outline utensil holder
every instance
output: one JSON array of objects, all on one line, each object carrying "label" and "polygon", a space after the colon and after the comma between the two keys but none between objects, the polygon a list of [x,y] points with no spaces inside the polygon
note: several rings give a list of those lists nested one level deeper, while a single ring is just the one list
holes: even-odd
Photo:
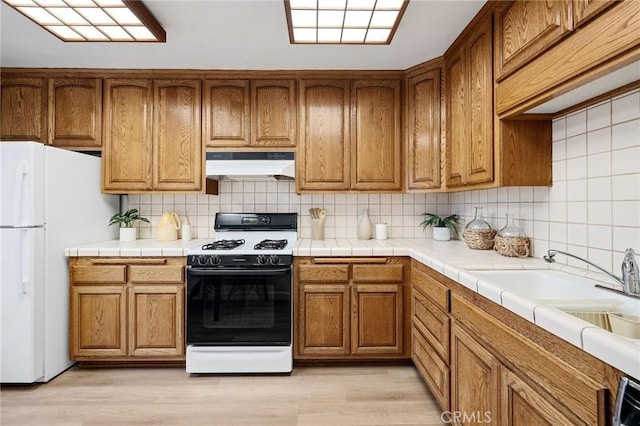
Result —
[{"label": "utensil holder", "polygon": [[324,225],[325,219],[325,217],[321,217],[319,218],[312,218],[312,229],[311,227],[312,235],[312,240],[324,240],[325,229]]}]

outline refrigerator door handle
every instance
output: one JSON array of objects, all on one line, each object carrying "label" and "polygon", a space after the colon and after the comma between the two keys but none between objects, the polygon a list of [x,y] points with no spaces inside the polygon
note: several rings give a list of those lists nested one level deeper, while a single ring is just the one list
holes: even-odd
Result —
[{"label": "refrigerator door handle", "polygon": [[21,215],[22,213],[22,208],[24,200],[24,195],[23,191],[25,179],[28,173],[28,166],[25,161],[21,161],[17,168],[15,186],[15,194],[18,198],[18,199],[15,205],[15,220],[14,222],[15,226],[19,226],[23,223]]},{"label": "refrigerator door handle", "polygon": [[25,265],[29,257],[26,251],[28,247],[26,246],[28,245],[26,241],[28,234],[28,229],[22,229],[20,233],[20,254],[19,271],[21,283],[21,290],[23,294],[27,294],[29,289],[28,288],[29,283],[31,280],[30,273],[31,269],[30,265]]}]

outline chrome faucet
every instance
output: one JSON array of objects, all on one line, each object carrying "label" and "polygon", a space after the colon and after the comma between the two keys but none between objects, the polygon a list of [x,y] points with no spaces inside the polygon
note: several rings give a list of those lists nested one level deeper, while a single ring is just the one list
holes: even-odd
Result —
[{"label": "chrome faucet", "polygon": [[622,278],[616,276],[597,265],[587,260],[572,254],[558,250],[550,249],[543,259],[550,264],[555,262],[554,256],[558,253],[566,255],[582,261],[596,268],[609,276],[616,281],[616,283],[622,287],[622,292],[628,295],[636,296],[636,297],[640,296],[640,271],[635,260],[635,251],[631,248],[627,248],[625,254],[621,268],[622,274]]}]

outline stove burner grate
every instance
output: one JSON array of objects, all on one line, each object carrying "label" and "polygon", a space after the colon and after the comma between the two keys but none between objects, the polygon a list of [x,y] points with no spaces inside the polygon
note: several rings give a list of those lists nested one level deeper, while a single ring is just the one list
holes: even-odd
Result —
[{"label": "stove burner grate", "polygon": [[236,240],[217,240],[211,243],[205,244],[202,246],[202,250],[230,250],[235,248],[245,243],[245,239],[240,239]]},{"label": "stove burner grate", "polygon": [[276,240],[265,239],[259,243],[254,246],[254,250],[281,250],[285,248],[288,242],[286,239]]}]

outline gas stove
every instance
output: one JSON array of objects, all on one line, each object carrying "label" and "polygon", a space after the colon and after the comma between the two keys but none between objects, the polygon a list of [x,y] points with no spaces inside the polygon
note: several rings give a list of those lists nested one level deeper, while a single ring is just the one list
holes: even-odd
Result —
[{"label": "gas stove", "polygon": [[297,239],[297,215],[286,213],[245,214],[239,213],[217,213],[215,220],[216,239],[201,246],[189,249],[187,255],[187,265],[194,267],[231,267],[235,268],[252,266],[256,267],[283,266],[291,265],[292,249]]}]

